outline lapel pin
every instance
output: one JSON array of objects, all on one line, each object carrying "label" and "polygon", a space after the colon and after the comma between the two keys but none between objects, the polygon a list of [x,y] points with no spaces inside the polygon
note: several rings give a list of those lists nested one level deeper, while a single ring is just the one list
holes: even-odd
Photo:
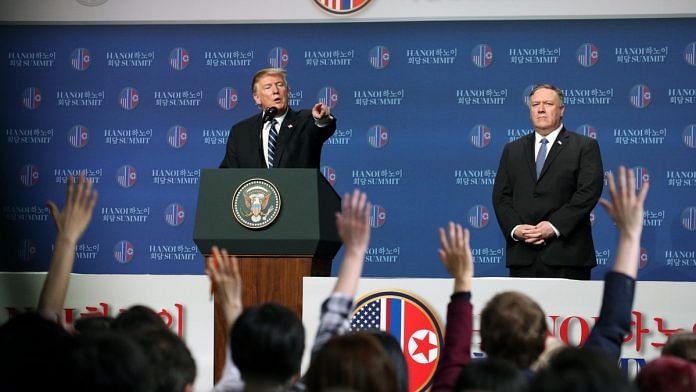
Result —
[{"label": "lapel pin", "polygon": [[557,144],[562,145],[562,141],[557,141]]},{"label": "lapel pin", "polygon": [[293,126],[294,125],[290,124],[289,123],[288,128],[293,128]]}]

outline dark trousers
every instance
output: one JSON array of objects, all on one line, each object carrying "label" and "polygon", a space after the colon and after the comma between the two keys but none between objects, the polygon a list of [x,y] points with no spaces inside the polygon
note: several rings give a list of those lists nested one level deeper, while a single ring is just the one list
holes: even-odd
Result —
[{"label": "dark trousers", "polygon": [[550,266],[536,261],[532,264],[527,266],[513,266],[509,267],[510,277],[537,278],[562,278],[578,280],[591,280],[591,267],[579,267],[557,266]]}]

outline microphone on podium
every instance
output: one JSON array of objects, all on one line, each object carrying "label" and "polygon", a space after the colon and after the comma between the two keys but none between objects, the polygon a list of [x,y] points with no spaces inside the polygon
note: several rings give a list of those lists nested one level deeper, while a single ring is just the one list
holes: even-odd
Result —
[{"label": "microphone on podium", "polygon": [[262,122],[264,123],[268,121],[270,121],[274,118],[278,111],[277,108],[273,107],[269,107],[264,113]]}]

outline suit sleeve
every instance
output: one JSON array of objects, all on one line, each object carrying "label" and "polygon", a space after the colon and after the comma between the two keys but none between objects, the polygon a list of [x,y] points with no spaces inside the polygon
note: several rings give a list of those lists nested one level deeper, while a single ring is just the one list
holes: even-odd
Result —
[{"label": "suit sleeve", "polygon": [[509,239],[509,234],[515,226],[524,223],[513,207],[513,187],[508,173],[509,145],[505,145],[500,161],[494,184],[492,196],[492,200],[497,220],[506,239]]},{"label": "suit sleeve", "polygon": [[236,144],[237,144],[234,138],[234,133],[235,127],[232,127],[229,134],[226,146],[226,152],[224,157],[219,166],[219,168],[238,168],[239,164],[237,159]]},{"label": "suit sleeve", "polygon": [[330,137],[336,132],[337,121],[335,117],[331,116],[331,120],[323,127],[318,126],[315,121],[310,112],[310,118],[312,122],[312,125],[314,129],[315,136],[318,142],[322,144]]},{"label": "suit sleeve", "polygon": [[603,184],[603,167],[598,143],[595,139],[586,138],[580,152],[578,164],[578,173],[576,185],[576,190],[569,201],[559,209],[551,213],[548,220],[559,230],[562,236],[571,232],[582,222],[586,220],[592,210],[596,205],[601,195]]},{"label": "suit sleeve", "polygon": [[473,330],[473,307],[470,301],[471,296],[470,292],[460,292],[453,295],[447,311],[447,320],[445,336],[445,341],[440,360],[433,378],[433,382],[432,391],[451,391],[455,385],[462,370],[471,360],[471,346]]}]

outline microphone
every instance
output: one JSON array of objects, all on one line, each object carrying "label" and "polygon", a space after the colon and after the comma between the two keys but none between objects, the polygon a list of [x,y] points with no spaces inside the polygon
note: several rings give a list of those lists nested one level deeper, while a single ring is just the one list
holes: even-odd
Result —
[{"label": "microphone", "polygon": [[268,121],[270,121],[274,118],[278,111],[276,107],[269,107],[264,113],[262,123],[264,123]]}]

